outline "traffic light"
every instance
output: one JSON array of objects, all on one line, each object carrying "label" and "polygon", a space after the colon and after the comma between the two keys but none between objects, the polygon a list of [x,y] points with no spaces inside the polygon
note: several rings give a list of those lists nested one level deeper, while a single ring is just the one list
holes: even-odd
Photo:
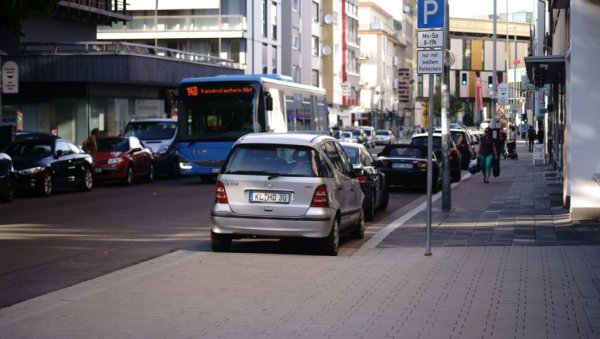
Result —
[{"label": "traffic light", "polygon": [[491,76],[488,76],[488,88],[493,88],[493,76],[489,75]]},{"label": "traffic light", "polygon": [[461,83],[464,87],[465,86],[468,84],[468,74],[466,73],[461,73]]},{"label": "traffic light", "polygon": [[527,114],[523,113],[521,115],[521,119],[522,123],[527,123]]}]

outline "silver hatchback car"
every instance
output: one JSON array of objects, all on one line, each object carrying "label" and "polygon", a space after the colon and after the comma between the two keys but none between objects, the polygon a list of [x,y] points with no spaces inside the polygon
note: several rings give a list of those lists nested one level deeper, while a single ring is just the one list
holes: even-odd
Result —
[{"label": "silver hatchback car", "polygon": [[276,238],[293,237],[318,238],[323,252],[328,255],[338,255],[340,234],[348,233],[358,238],[364,237],[365,224],[362,203],[364,196],[350,160],[336,139],[323,135],[295,134],[272,134],[259,133],[242,136],[233,146],[217,178],[215,201],[211,211],[211,246],[214,251],[229,251],[233,238],[256,237]]}]

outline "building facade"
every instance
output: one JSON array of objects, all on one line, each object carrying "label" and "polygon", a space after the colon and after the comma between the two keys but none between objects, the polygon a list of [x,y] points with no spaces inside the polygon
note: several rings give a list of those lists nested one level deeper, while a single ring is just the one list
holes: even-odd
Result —
[{"label": "building facade", "polygon": [[585,0],[551,0],[538,2],[537,9],[533,55],[526,58],[528,81],[536,87],[534,108],[536,127],[542,131],[544,160],[552,166],[561,176],[563,188],[563,205],[569,208],[571,220],[600,220],[600,150],[597,146],[599,140],[600,116],[596,108],[599,89],[597,81],[600,77],[600,69],[594,66],[600,52],[600,46],[594,42],[600,33],[600,2]]}]

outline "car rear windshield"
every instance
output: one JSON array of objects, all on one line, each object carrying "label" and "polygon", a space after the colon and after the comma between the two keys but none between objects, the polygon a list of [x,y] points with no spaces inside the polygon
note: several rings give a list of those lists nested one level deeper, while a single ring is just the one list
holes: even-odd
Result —
[{"label": "car rear windshield", "polygon": [[386,156],[392,157],[415,158],[422,158],[426,157],[426,152],[424,148],[405,146],[400,147],[396,147],[386,148],[384,154]]},{"label": "car rear windshield", "polygon": [[102,139],[97,141],[97,150],[100,152],[124,152],[129,150],[129,139]]},{"label": "car rear windshield", "polygon": [[[428,138],[426,137],[419,137],[415,138],[412,138],[410,143],[414,145],[422,145],[426,147]],[[433,149],[437,149],[441,148],[441,138],[439,137],[433,137]]]},{"label": "car rear windshield", "polygon": [[313,177],[318,175],[318,171],[315,151],[308,147],[284,145],[273,145],[255,144],[253,145],[241,145],[234,148],[225,166],[224,173],[229,174],[242,174],[265,175]]},{"label": "car rear windshield", "polygon": [[123,135],[126,136],[135,136],[142,140],[165,140],[172,139],[175,135],[177,124],[176,122],[145,121],[143,122],[131,122],[127,125]]}]

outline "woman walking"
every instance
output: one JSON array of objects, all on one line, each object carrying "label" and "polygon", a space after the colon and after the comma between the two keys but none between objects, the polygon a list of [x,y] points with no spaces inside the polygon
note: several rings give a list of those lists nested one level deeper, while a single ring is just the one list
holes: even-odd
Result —
[{"label": "woman walking", "polygon": [[479,154],[479,159],[481,166],[484,179],[483,178],[484,183],[489,183],[489,178],[492,171],[492,167],[493,161],[498,161],[498,154],[496,148],[495,141],[492,136],[491,129],[489,128],[485,128],[483,136],[480,141]]}]

